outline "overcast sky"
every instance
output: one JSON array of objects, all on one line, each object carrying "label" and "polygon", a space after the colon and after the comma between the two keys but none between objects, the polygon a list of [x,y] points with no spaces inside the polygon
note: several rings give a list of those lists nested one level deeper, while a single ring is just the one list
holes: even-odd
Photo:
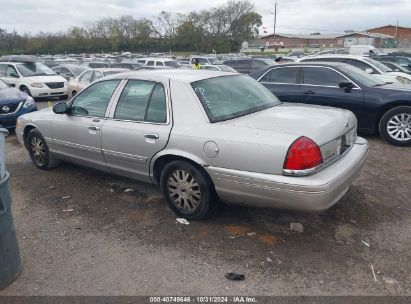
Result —
[{"label": "overcast sky", "polygon": [[[168,11],[185,13],[193,10],[197,11],[220,5],[226,2],[221,0],[194,1],[190,0],[64,0],[1,0],[0,21],[0,28],[5,28],[9,31],[15,30],[20,33],[29,33],[34,34],[40,31],[49,32],[63,31],[72,26],[80,26],[104,17],[117,17],[123,15],[131,15],[137,18],[145,17],[150,18],[163,10]],[[395,25],[398,20],[400,26],[406,26],[411,27],[411,0],[283,0],[279,0],[277,14],[277,32],[284,33],[309,33],[313,32],[330,33],[337,33],[347,30],[363,30],[389,24]],[[274,0],[253,0],[256,11],[263,16],[263,25],[269,33],[273,31],[273,24]]]}]

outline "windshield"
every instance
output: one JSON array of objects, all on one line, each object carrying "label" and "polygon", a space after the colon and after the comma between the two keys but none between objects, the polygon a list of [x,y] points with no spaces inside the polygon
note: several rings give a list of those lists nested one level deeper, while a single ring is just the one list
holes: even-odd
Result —
[{"label": "windshield", "polygon": [[209,118],[210,122],[215,122],[227,120],[235,118],[269,108],[281,103],[269,90],[255,80],[248,76],[242,75],[225,76],[207,79],[195,82],[191,84],[202,104]]},{"label": "windshield", "polygon": [[379,86],[385,84],[385,82],[381,80],[354,66],[350,65],[341,65],[339,68],[344,72],[346,73],[348,77],[353,79],[354,81],[364,85],[368,87],[375,86]]},{"label": "windshield", "polygon": [[383,73],[392,72],[394,71],[392,69],[377,61],[373,59],[369,58],[364,58],[365,61],[373,65],[383,72]]},{"label": "windshield", "polygon": [[1,80],[0,81],[0,89],[4,89],[9,87],[6,83]]},{"label": "windshield", "polygon": [[16,66],[18,70],[23,77],[37,76],[52,75],[57,75],[54,71],[42,63],[37,62],[35,63],[22,63],[16,64]]}]

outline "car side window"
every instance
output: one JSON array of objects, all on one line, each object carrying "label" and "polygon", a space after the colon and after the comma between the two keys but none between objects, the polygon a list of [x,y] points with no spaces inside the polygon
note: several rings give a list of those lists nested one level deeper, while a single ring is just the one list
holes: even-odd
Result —
[{"label": "car side window", "polygon": [[94,71],[88,71],[82,75],[79,80],[82,82],[86,83],[90,83],[93,72]]},{"label": "car side window", "polygon": [[263,82],[281,83],[288,84],[298,84],[297,80],[299,71],[299,67],[289,67],[285,68],[275,68],[268,72],[264,76],[260,81]]},{"label": "car side window", "polygon": [[164,63],[159,61],[157,61],[156,64],[156,66],[164,66]]},{"label": "car side window", "polygon": [[146,65],[149,66],[154,66],[154,61],[148,61]]},{"label": "car side window", "polygon": [[8,65],[6,71],[6,75],[4,76],[9,77],[15,77],[15,75],[19,75],[18,74],[16,70],[12,65]]},{"label": "car side window", "polygon": [[78,95],[74,99],[71,105],[71,115],[81,116],[104,117],[108,105],[114,92],[118,85],[121,80],[109,80],[100,82],[94,84],[84,90]]},{"label": "car side window", "polygon": [[165,90],[163,85],[155,82],[138,80],[129,80],[122,93],[118,102],[116,110],[114,114],[114,118],[118,119],[138,121],[158,122],[158,123],[166,121],[166,103]]},{"label": "car side window", "polygon": [[102,73],[98,71],[94,71],[93,76],[92,74],[91,81],[89,82],[93,82],[103,77],[103,74]]},{"label": "car side window", "polygon": [[4,76],[6,75],[6,71],[7,65],[1,64],[0,65],[0,76]]},{"label": "car side window", "polygon": [[68,68],[62,67],[60,69],[60,73],[63,74],[71,74],[70,70]]},{"label": "car side window", "polygon": [[372,69],[373,71],[372,75],[373,74],[379,74],[376,70],[366,63],[363,62],[358,60],[353,59],[349,59],[348,62],[348,64],[352,65],[364,71],[366,71],[366,69]]},{"label": "car side window", "polygon": [[340,83],[349,81],[345,77],[333,70],[328,68],[318,67],[303,67],[303,83],[309,85],[328,86],[339,87]]}]

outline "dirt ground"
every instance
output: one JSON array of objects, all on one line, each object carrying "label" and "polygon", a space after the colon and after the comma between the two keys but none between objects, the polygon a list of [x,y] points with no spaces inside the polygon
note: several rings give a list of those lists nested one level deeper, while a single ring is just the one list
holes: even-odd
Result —
[{"label": "dirt ground", "polygon": [[[370,143],[369,157],[361,176],[354,182],[349,193],[333,208],[322,214],[311,214],[230,206],[224,206],[209,219],[184,225],[177,223],[174,215],[167,207],[157,187],[69,164],[64,164],[50,171],[42,171],[35,168],[24,148],[19,145],[12,133],[6,140],[7,168],[11,174],[10,184],[15,222],[22,254],[23,272],[16,282],[0,292],[1,295],[249,295],[411,295],[411,148],[401,148],[388,145],[375,136],[366,136]],[[245,273],[245,282],[232,282],[224,278],[227,272]],[[290,230],[290,223],[301,223],[305,229],[303,233]],[[373,276],[371,264],[375,270],[376,282]]]}]

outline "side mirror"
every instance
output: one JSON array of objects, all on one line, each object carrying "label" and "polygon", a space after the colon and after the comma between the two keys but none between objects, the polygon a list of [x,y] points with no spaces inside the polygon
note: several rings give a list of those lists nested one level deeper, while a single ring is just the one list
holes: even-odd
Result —
[{"label": "side mirror", "polygon": [[373,74],[373,69],[369,68],[366,68],[365,72],[367,72],[369,74]]},{"label": "side mirror", "polygon": [[354,88],[354,84],[351,82],[341,82],[340,84],[339,82],[339,87],[342,88],[347,89],[345,90],[349,90],[353,88]]},{"label": "side mirror", "polygon": [[67,104],[64,102],[60,102],[56,104],[53,107],[53,112],[57,114],[62,114],[67,113],[68,109]]},{"label": "side mirror", "polygon": [[19,75],[13,72],[9,74],[9,76],[15,78],[19,78]]}]

